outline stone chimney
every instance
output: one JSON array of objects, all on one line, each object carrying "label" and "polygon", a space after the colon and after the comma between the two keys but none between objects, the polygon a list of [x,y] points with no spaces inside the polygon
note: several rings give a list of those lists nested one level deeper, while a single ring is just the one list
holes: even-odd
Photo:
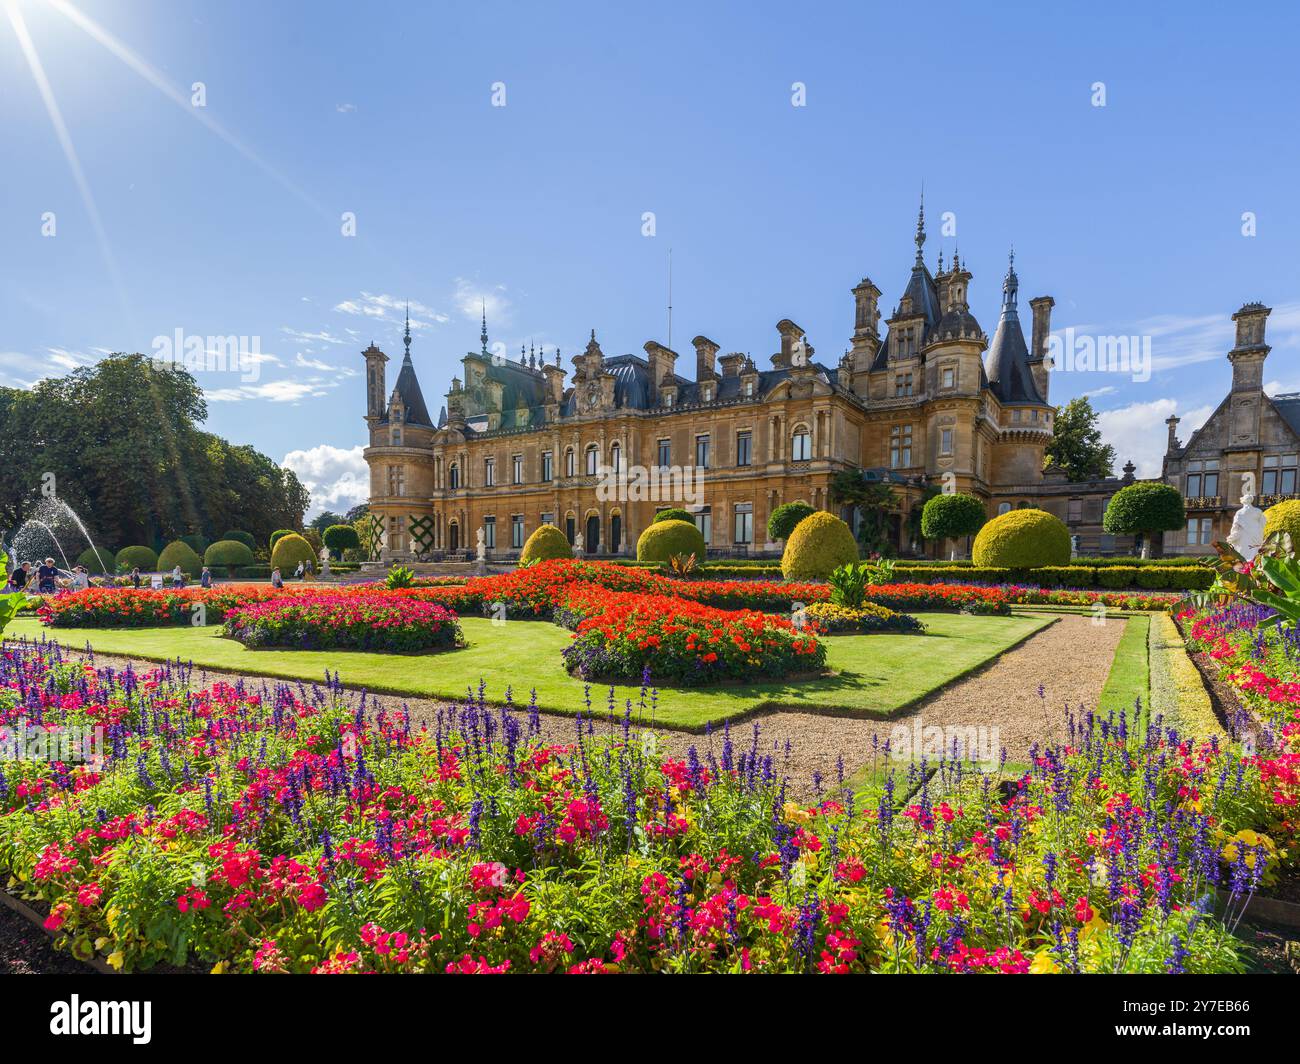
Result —
[{"label": "stone chimney", "polygon": [[677,353],[654,340],[647,342],[644,346],[648,359],[654,388],[658,390],[666,384],[671,384],[675,371],[675,365]]},{"label": "stone chimney", "polygon": [[1177,427],[1180,421],[1179,417],[1175,415],[1171,415],[1166,421],[1168,433],[1167,442],[1167,453],[1171,453],[1179,450],[1179,442],[1177,436]]},{"label": "stone chimney", "polygon": [[555,364],[543,364],[541,370],[545,380],[548,402],[555,403],[561,403],[563,396],[566,372],[559,363],[558,352]]},{"label": "stone chimney", "polygon": [[1265,324],[1271,309],[1258,302],[1244,304],[1231,318],[1236,324],[1236,344],[1228,356],[1233,368],[1232,391],[1257,391],[1262,388],[1263,364],[1271,347],[1265,342]]},{"label": "stone chimney", "polygon": [[1029,301],[1032,312],[1032,326],[1030,352],[1030,367],[1037,388],[1044,400],[1048,400],[1051,363],[1048,355],[1050,332],[1051,311],[1054,305],[1054,299],[1050,296],[1039,296]]},{"label": "stone chimney", "polygon": [[[788,368],[794,363],[796,351],[803,343],[805,332],[796,324],[788,319],[782,319],[776,326],[781,338],[780,352],[772,357],[773,368],[782,369]],[[804,362],[808,360],[801,355]]]},{"label": "stone chimney", "polygon": [[719,361],[721,366],[722,374],[724,378],[731,377],[735,377],[739,375],[741,367],[745,360],[746,356],[740,352],[732,352],[721,357]]},{"label": "stone chimney", "polygon": [[697,336],[691,341],[696,351],[696,381],[700,382],[711,379],[716,376],[715,359],[720,346],[705,336]]}]

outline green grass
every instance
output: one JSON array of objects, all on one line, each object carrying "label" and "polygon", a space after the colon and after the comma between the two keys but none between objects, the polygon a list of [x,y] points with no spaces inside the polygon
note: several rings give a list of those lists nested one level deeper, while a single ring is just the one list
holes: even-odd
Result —
[{"label": "green grass", "polygon": [[1131,714],[1138,699],[1142,702],[1142,719],[1137,724],[1144,729],[1150,706],[1150,670],[1148,650],[1148,636],[1151,619],[1147,614],[1131,615],[1127,620],[1099,700],[1099,713],[1124,710]]},{"label": "green grass", "polygon": [[[430,655],[408,656],[350,651],[251,650],[220,635],[219,626],[139,629],[46,629],[33,619],[18,619],[6,629],[6,636],[36,638],[47,635],[76,650],[90,644],[98,652],[161,661],[180,659],[206,668],[288,679],[317,680],[336,670],[344,683],[376,692],[456,699],[484,681],[488,700],[501,702],[509,685],[517,702],[526,702],[534,687],[542,710],[565,713],[585,711],[584,685],[564,672],[559,654],[570,638],[567,632],[547,622],[511,621],[499,626],[484,618],[465,617],[460,620],[468,645],[465,649]],[[878,634],[828,637],[828,664],[834,674],[812,680],[661,690],[654,720],[668,726],[696,730],[708,724],[770,708],[822,711],[850,715],[889,716],[984,664],[1053,621],[1050,616],[975,617],[956,614],[919,614],[929,629],[925,635]],[[603,710],[607,702],[608,684],[591,689],[596,709]],[[624,698],[638,699],[637,687],[620,687],[617,695],[620,712]]]}]

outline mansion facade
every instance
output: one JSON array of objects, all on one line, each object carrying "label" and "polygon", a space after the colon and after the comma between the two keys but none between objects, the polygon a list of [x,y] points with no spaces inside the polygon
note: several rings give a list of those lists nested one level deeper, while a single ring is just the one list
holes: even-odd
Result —
[{"label": "mansion facade", "polygon": [[1054,410],[1049,400],[1050,295],[1031,299],[1029,340],[1021,323],[1014,257],[1004,277],[999,317],[991,339],[970,310],[970,271],[957,255],[931,272],[924,256],[924,211],[917,222],[915,260],[892,313],[882,320],[881,289],[865,278],[853,288],[853,326],[847,349],[832,363],[819,362],[804,330],[789,318],[776,323],[778,348],[763,365],[700,334],[693,339],[693,375],[678,352],[652,339],[642,354],[606,354],[593,331],[570,376],[559,360],[521,351],[518,362],[490,354],[484,317],[480,351],[467,354],[435,420],[425,402],[411,355],[409,322],[404,339],[405,354],[391,391],[386,380],[387,356],[372,343],[365,351],[370,507],[386,561],[473,553],[480,528],[490,557],[510,558],[541,523],[554,523],[589,555],[633,554],[638,535],[664,506],[690,508],[713,555],[778,551],[765,529],[775,507],[795,500],[839,513],[829,491],[832,478],[847,469],[892,488],[895,502],[886,531],[899,554],[916,553],[912,514],[936,490],[966,491],[985,501],[990,515],[1032,505],[1054,512],[1076,533],[1081,553],[1127,551],[1132,541],[1117,542],[1100,531],[1105,502],[1133,474],[1079,484],[1043,471],[1043,454],[1052,437]]}]

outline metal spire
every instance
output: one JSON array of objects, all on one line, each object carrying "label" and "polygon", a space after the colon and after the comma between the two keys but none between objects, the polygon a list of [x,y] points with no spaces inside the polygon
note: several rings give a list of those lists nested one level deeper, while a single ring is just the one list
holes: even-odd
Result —
[{"label": "metal spire", "polygon": [[480,338],[481,340],[481,351],[483,355],[488,355],[488,336],[486,324],[486,304],[485,297],[482,301],[482,321]]},{"label": "metal spire", "polygon": [[404,334],[405,359],[410,361],[410,352],[411,338],[409,316],[409,300],[406,305],[405,329]]},{"label": "metal spire", "polygon": [[915,241],[917,247],[916,260],[916,265],[920,266],[923,265],[923,246],[926,240],[924,213],[924,186],[922,185],[920,204]]}]

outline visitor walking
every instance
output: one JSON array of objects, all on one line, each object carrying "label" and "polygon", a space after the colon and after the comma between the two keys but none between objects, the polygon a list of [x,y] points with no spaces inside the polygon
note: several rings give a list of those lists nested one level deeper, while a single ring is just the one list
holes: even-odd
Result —
[{"label": "visitor walking", "polygon": [[90,586],[89,573],[83,566],[78,565],[74,567],[72,575],[72,589],[75,591],[81,591],[88,590]]},{"label": "visitor walking", "polygon": [[212,575],[208,566],[204,566],[201,573],[200,580],[200,586],[205,589],[209,589],[212,585]]},{"label": "visitor walking", "polygon": [[295,578],[302,581],[304,574],[304,564],[299,561],[295,573]]},{"label": "visitor walking", "polygon": [[274,589],[283,589],[283,579],[279,567],[275,567],[272,571],[271,576],[271,584]]},{"label": "visitor walking", "polygon": [[142,582],[139,566],[133,568],[130,574],[133,588],[139,590]]},{"label": "visitor walking", "polygon": [[53,558],[46,558],[37,571],[37,589],[39,593],[44,594],[53,593],[56,589],[56,582],[60,571],[55,566]]},{"label": "visitor walking", "polygon": [[174,568],[171,575],[172,583],[174,588],[183,588],[185,585],[185,575],[178,563]]}]

